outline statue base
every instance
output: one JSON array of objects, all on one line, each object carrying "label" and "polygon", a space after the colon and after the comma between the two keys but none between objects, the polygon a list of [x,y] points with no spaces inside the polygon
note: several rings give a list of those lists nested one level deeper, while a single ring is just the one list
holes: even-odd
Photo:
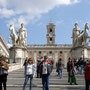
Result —
[{"label": "statue base", "polygon": [[80,57],[84,59],[85,60],[86,60],[90,59],[90,46],[85,45],[87,46],[83,45],[80,45],[82,46],[73,47],[71,50],[72,56],[73,61],[75,59],[79,59]]},{"label": "statue base", "polygon": [[23,47],[16,45],[18,46],[14,46],[9,49],[9,63],[18,63],[23,64],[27,54],[27,48]]}]

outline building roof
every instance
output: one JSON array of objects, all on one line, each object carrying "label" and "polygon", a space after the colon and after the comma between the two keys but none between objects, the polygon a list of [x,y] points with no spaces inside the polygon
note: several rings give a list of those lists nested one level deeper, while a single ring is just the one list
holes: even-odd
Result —
[{"label": "building roof", "polygon": [[27,48],[72,48],[72,44],[57,44],[51,45],[43,44],[41,45],[35,44],[33,45],[27,45]]}]

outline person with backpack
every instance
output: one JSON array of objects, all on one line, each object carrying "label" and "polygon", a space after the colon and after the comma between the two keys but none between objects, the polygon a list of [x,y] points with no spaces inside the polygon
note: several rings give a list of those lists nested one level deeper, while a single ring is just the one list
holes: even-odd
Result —
[{"label": "person with backpack", "polygon": [[84,74],[85,78],[85,82],[86,88],[85,90],[89,90],[90,80],[90,60],[88,60],[88,64],[86,65]]},{"label": "person with backpack", "polygon": [[51,66],[51,71],[52,69],[51,73],[53,70],[54,60],[53,58],[50,62]]},{"label": "person with backpack", "polygon": [[63,65],[64,67],[61,57],[58,62],[58,68],[60,80],[63,76],[62,72],[63,68]]},{"label": "person with backpack", "polygon": [[75,75],[74,64],[70,57],[69,58],[67,63],[67,67],[68,77],[68,81],[70,84],[71,86],[72,84],[73,83],[76,85],[78,85],[77,82]]},{"label": "person with backpack", "polygon": [[52,71],[51,68],[50,62],[47,58],[47,56],[44,56],[44,59],[41,63],[40,68],[41,72],[41,76],[42,80],[43,90],[49,90],[49,79],[51,71]]},{"label": "person with backpack", "polygon": [[84,62],[84,60],[80,57],[79,61],[78,62],[79,70],[80,74],[83,74]]},{"label": "person with backpack", "polygon": [[77,61],[78,63],[78,59],[74,59],[74,66],[75,74],[77,74],[77,70],[78,66]]},{"label": "person with backpack", "polygon": [[58,62],[56,62],[56,68],[57,76],[59,76],[58,66]]},{"label": "person with backpack", "polygon": [[44,57],[39,57],[41,58],[37,60],[37,78],[41,78],[40,71],[40,67],[41,59]]},{"label": "person with backpack", "polygon": [[2,90],[2,85],[3,83],[4,90],[6,90],[7,77],[8,73],[8,69],[9,69],[8,65],[3,57],[2,59],[1,57],[0,62],[0,90]]}]

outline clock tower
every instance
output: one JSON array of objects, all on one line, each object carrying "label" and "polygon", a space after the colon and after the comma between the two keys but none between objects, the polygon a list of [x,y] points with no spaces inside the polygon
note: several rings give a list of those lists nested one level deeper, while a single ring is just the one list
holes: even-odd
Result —
[{"label": "clock tower", "polygon": [[47,26],[47,45],[54,45],[55,43],[55,26],[51,21]]}]

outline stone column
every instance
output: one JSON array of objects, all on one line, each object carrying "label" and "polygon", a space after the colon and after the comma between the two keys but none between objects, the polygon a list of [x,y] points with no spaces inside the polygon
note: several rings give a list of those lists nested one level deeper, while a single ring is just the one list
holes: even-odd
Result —
[{"label": "stone column", "polygon": [[58,62],[58,53],[59,52],[55,51],[55,64],[54,64],[56,68],[56,62]]},{"label": "stone column", "polygon": [[44,52],[44,56],[48,55],[46,54],[48,53]]},{"label": "stone column", "polygon": [[37,73],[36,75],[37,71],[36,73],[37,69],[36,71],[37,67],[37,54],[38,53],[34,52],[34,58],[35,68],[35,72],[34,77],[36,77]]},{"label": "stone column", "polygon": [[64,63],[66,69],[67,66],[67,51],[64,51]]}]

